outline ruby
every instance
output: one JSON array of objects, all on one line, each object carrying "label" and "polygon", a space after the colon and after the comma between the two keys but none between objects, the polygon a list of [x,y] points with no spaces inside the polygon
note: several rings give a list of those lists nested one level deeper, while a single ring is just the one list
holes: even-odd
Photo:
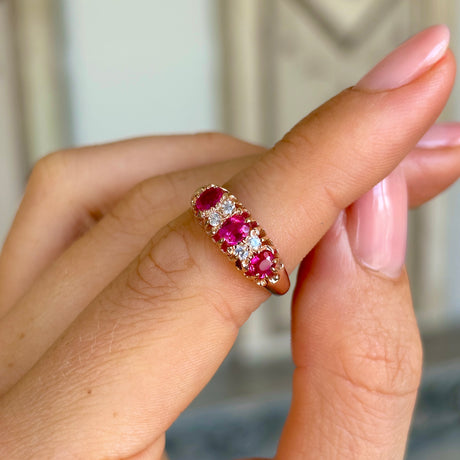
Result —
[{"label": "ruby", "polygon": [[204,211],[208,210],[216,205],[220,200],[224,192],[223,188],[217,187],[210,187],[202,192],[198,198],[197,198],[195,206],[200,211]]},{"label": "ruby", "polygon": [[274,265],[273,261],[275,257],[273,253],[267,249],[256,254],[251,258],[250,263],[245,274],[248,276],[253,276],[260,279],[263,279],[273,274],[272,270],[271,270]]},{"label": "ruby", "polygon": [[217,241],[224,240],[224,243],[222,245],[222,249],[226,250],[228,246],[233,246],[237,244],[247,237],[250,231],[256,224],[253,222],[246,223],[246,219],[244,215],[240,214],[236,214],[226,219],[217,233],[212,237]]}]

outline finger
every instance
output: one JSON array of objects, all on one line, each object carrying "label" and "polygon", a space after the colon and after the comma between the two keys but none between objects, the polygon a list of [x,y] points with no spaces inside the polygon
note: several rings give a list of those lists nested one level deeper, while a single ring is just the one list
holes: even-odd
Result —
[{"label": "finger", "polygon": [[424,148],[417,148],[406,157],[402,163],[403,172],[406,178],[409,192],[409,201],[410,207],[417,207],[431,199],[440,193],[457,180],[460,174],[460,150],[458,146],[449,146],[430,149]]},{"label": "finger", "polygon": [[0,315],[22,295],[41,271],[67,247],[106,213],[134,185],[152,176],[218,162],[242,156],[259,153],[264,149],[224,135],[207,133],[197,135],[175,136],[162,136],[136,139],[109,144],[60,152],[50,155],[39,161],[32,172],[24,197],[0,256],[0,291],[2,295],[0,302]]},{"label": "finger", "polygon": [[405,180],[400,172],[395,172],[356,203],[338,221],[302,264],[293,301],[292,345],[295,368],[293,383],[293,399],[276,458],[381,458],[402,459],[420,378],[422,361],[421,345],[406,274],[399,276],[404,258],[407,223],[407,203],[405,193]]},{"label": "finger", "polygon": [[405,176],[409,195],[409,206],[415,207],[420,205],[436,196],[457,180],[460,174],[460,161],[459,157],[460,137],[460,123],[449,122],[433,125],[417,144],[416,148],[401,162],[402,170]]},{"label": "finger", "polygon": [[[148,443],[161,446],[164,441],[164,432],[209,380],[232,346],[239,327],[267,296],[266,292],[245,279],[226,262],[188,213],[161,230],[129,267],[94,300],[29,373],[1,399],[0,410],[9,426],[4,445],[13,447],[15,438],[22,439],[19,449],[45,452],[51,447],[88,458],[107,455],[127,456],[143,450]],[[448,33],[444,27],[430,28],[410,43],[411,49],[417,44],[417,52],[407,56],[407,46],[388,58],[384,67],[392,71],[383,78],[380,67],[359,85],[340,94],[301,122],[261,160],[229,181],[228,187],[245,203],[275,242],[288,268],[292,269],[317,242],[336,218],[341,208],[346,207],[392,171],[439,115],[451,90],[454,74],[454,62],[451,53],[444,55]],[[40,394],[40,401],[32,400],[31,394]],[[94,436],[100,426],[105,426],[104,432]]]},{"label": "finger", "polygon": [[[384,250],[394,251],[395,247],[380,240],[380,246],[374,245],[385,232],[389,240],[394,239],[397,231],[404,232],[405,224],[401,222],[402,214],[393,211],[400,205],[394,201],[401,200],[401,191],[392,189],[388,183],[381,185],[385,191],[383,195],[374,194],[374,215],[363,216],[363,210],[357,210],[359,202],[347,214],[349,222],[341,218],[301,266],[293,306],[292,344],[294,360],[296,367],[293,380],[293,399],[276,458],[381,458],[402,459],[421,374],[422,357],[420,339],[410,297],[409,286],[406,275],[393,279],[377,274],[355,259],[357,253],[362,254],[363,249],[352,246],[359,243],[356,233],[363,232],[352,222],[359,213],[360,223],[369,233],[358,237],[374,240],[364,248],[371,260],[380,257],[376,252]],[[401,255],[392,255],[399,260]]]},{"label": "finger", "polygon": [[189,192],[202,184],[216,179],[224,182],[236,172],[257,160],[257,154],[234,160],[154,177],[138,184],[95,225],[64,252],[42,275],[0,321],[0,394],[6,392],[19,378],[23,376],[97,294],[130,263],[158,230],[187,209],[189,201]]},{"label": "finger", "polygon": [[[350,243],[356,243],[356,216],[361,198],[349,211],[348,216],[355,222],[346,226],[346,215],[341,218],[302,263],[299,273],[293,308],[293,352],[296,366],[292,407],[282,437],[277,458],[327,458],[331,456],[366,458],[376,457],[402,459],[420,377],[422,360],[419,336],[407,284],[375,276],[373,272],[361,268],[352,255],[362,251],[350,248]],[[400,165],[408,186],[409,203],[416,207],[436,195],[459,177],[460,171],[456,153],[460,131],[456,122],[433,126]],[[401,199],[401,193],[391,180],[386,179],[382,186],[369,193],[375,207],[365,218],[374,220],[374,225],[361,222],[361,230],[376,243],[396,231],[405,231],[400,216],[396,227],[393,221],[396,216],[391,212]],[[394,259],[401,259],[391,253],[391,247],[374,245],[373,250],[389,252]],[[379,236],[371,235],[378,229]]]},{"label": "finger", "polygon": [[[458,122],[448,124],[434,125],[425,137],[430,139],[430,145],[420,149],[421,144],[403,160],[403,164],[409,190],[409,202],[411,207],[419,206],[438,194],[454,182],[458,176],[460,168],[460,156],[458,152],[459,148],[457,140],[460,131]],[[138,236],[145,235],[143,239],[137,238],[143,244],[148,235],[152,233],[151,219],[145,219],[143,229],[139,229]],[[116,209],[113,214],[118,216],[118,220],[123,226],[132,219],[131,213]],[[145,195],[153,195],[157,193],[158,181],[153,181],[155,187],[149,188]],[[79,248],[82,260],[88,260],[87,251],[80,250],[86,245],[82,243]],[[154,213],[157,224],[158,228],[167,221]],[[136,202],[139,192],[134,192],[129,198],[128,202]],[[189,190],[183,185],[176,195],[180,197],[180,193],[188,194]],[[164,205],[174,200],[165,200]],[[108,276],[112,276],[112,271],[107,271]],[[245,162],[240,162],[240,167],[244,166]],[[139,250],[139,245],[135,246],[135,251]],[[122,206],[123,209],[130,208],[130,206]],[[248,149],[257,148],[248,145]],[[3,314],[5,314],[6,307],[3,307]],[[126,264],[126,258],[121,263]],[[101,286],[106,285],[101,281]],[[99,260],[104,259],[103,255]],[[180,208],[178,212],[184,210]],[[13,240],[18,239],[10,237]],[[227,165],[223,166],[228,169]]]},{"label": "finger", "polygon": [[[150,239],[150,235],[177,215],[184,211],[188,200],[189,191],[200,184],[221,179],[225,181],[232,173],[256,161],[256,155],[250,158],[240,159],[183,172],[153,178],[138,185],[90,230],[65,252],[47,269],[45,274],[0,322],[1,345],[0,350],[1,375],[0,394],[7,391],[19,378],[23,376],[93,298],[128,264]],[[402,163],[404,173],[408,182],[409,204],[418,206],[442,191],[460,174],[460,153],[458,148],[440,147],[414,151]],[[62,285],[66,288],[56,292],[55,285]],[[100,274],[94,277],[88,266]],[[425,158],[420,162],[417,155],[421,155]]]},{"label": "finger", "polygon": [[[153,138],[144,138],[75,150],[46,157],[34,170],[31,182],[9,238],[0,259],[0,281],[6,288],[2,289],[5,304],[13,302],[8,297],[8,288],[16,284],[9,282],[16,271],[21,271],[23,277],[33,278],[33,272],[27,277],[27,271],[33,269],[36,273],[66,245],[94,221],[95,216],[101,215],[129,188],[149,175],[157,174],[172,168],[181,169],[185,164],[193,162],[214,161],[231,156],[250,154],[264,149],[244,143],[236,148],[237,139],[215,134],[205,134],[198,136],[168,136]],[[448,148],[458,147],[459,128],[457,123],[435,125],[429,131],[424,142],[424,148],[408,156],[407,160],[409,188],[418,183],[420,176],[434,176],[429,189],[418,190],[411,194],[415,206],[439,193],[439,187],[446,187],[455,179],[458,168],[457,157],[449,154]],[[40,240],[45,243],[49,240],[54,249],[49,252],[46,244],[34,248],[34,252],[28,251],[29,233],[33,229],[46,229],[46,239],[34,234],[32,241]],[[70,173],[72,179],[80,181],[79,186],[63,192],[57,184],[60,173],[67,182]],[[17,256],[18,250],[27,254],[27,263],[23,264],[20,257],[14,258],[16,270],[12,270],[11,255]],[[63,209],[56,208],[55,198],[65,193],[59,203],[63,205]],[[103,169],[102,178],[107,180],[108,184],[93,179]],[[150,150],[167,151],[167,155],[153,155]],[[53,223],[60,228],[61,236],[54,234]],[[191,154],[190,147],[193,143],[197,144],[195,148],[197,153]],[[440,154],[434,159],[431,153],[440,149]],[[50,181],[54,190],[44,191]],[[35,264],[33,257],[43,260],[41,264]],[[47,199],[37,202],[37,195],[42,198],[43,193]],[[90,175],[82,173],[82,168],[91,171]],[[131,160],[129,168],[125,168],[126,160]],[[52,220],[48,214],[52,208],[54,215]],[[447,163],[452,163],[453,168],[447,168]],[[68,197],[66,192],[77,196]],[[68,206],[66,202],[71,202],[74,206]],[[24,291],[28,284],[22,284]]]},{"label": "finger", "polygon": [[[188,200],[189,191],[200,184],[221,179],[225,181],[232,173],[256,161],[256,155],[252,157],[168,175],[155,177],[138,185],[90,230],[61,255],[0,323],[1,344],[0,349],[0,394],[6,391],[26,372],[61,334],[84,308],[135,256],[147,243],[151,235],[174,217],[184,211]],[[410,206],[418,206],[437,195],[460,175],[460,148],[438,147],[431,149],[419,149],[408,155],[402,164],[408,187]],[[88,265],[99,274],[96,279],[88,268]],[[55,285],[66,286],[58,292],[54,289]],[[419,161],[418,155],[423,155],[423,161]]]}]

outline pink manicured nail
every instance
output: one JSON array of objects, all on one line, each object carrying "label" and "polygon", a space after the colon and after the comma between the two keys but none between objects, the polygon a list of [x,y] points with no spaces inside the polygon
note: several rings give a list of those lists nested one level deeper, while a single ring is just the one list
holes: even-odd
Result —
[{"label": "pink manicured nail", "polygon": [[417,145],[418,147],[423,148],[451,147],[460,145],[460,123],[452,122],[448,123],[441,123],[432,126],[420,140]]},{"label": "pink manicured nail", "polygon": [[356,84],[356,88],[378,91],[393,89],[405,85],[421,75],[443,57],[448,47],[450,36],[449,29],[444,25],[437,25],[426,29],[415,35],[401,45],[388,55]]},{"label": "pink manicured nail", "polygon": [[396,278],[400,275],[405,259],[407,231],[407,223],[408,203],[406,182],[401,168],[397,168],[386,178],[354,203],[348,210],[347,228],[351,247],[355,257],[360,264],[374,271],[379,272],[391,278]]}]

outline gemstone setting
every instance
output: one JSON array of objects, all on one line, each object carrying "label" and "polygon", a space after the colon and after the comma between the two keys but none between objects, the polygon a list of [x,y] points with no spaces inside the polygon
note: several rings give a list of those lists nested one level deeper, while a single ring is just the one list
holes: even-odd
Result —
[{"label": "gemstone setting", "polygon": [[237,258],[242,261],[246,260],[249,256],[249,252],[248,248],[244,245],[240,244],[241,245],[237,245],[234,249],[234,253]]},{"label": "gemstone setting", "polygon": [[259,279],[264,279],[273,275],[273,270],[275,267],[275,263],[274,261],[275,257],[274,253],[267,249],[255,254],[250,260],[247,270],[245,274],[249,276],[255,277]]},{"label": "gemstone setting", "polygon": [[279,255],[271,240],[267,238],[266,233],[252,217],[249,211],[227,190],[214,184],[210,184],[197,190],[191,200],[192,209],[195,217],[207,233],[227,256],[233,261],[237,269],[243,272],[246,277],[278,294],[284,294],[289,289],[289,279],[280,260]]},{"label": "gemstone setting", "polygon": [[248,244],[250,247],[250,248],[254,250],[260,248],[260,247],[262,243],[260,239],[257,235],[253,235],[248,238]]},{"label": "gemstone setting", "polygon": [[195,207],[200,211],[207,211],[213,207],[219,202],[223,195],[224,191],[222,188],[213,186],[204,190],[196,200]]},{"label": "gemstone setting", "polygon": [[213,227],[216,227],[220,225],[222,221],[223,220],[221,215],[217,212],[214,211],[209,214],[208,219],[209,224]]},{"label": "gemstone setting", "polygon": [[227,200],[223,202],[221,206],[222,213],[226,216],[228,216],[232,215],[235,210],[236,207],[234,202],[230,200]]},{"label": "gemstone setting", "polygon": [[251,223],[247,223],[244,215],[240,214],[235,214],[225,220],[219,229],[214,236],[215,241],[223,241],[229,246],[233,246],[241,242],[248,236],[251,229],[253,225]]}]

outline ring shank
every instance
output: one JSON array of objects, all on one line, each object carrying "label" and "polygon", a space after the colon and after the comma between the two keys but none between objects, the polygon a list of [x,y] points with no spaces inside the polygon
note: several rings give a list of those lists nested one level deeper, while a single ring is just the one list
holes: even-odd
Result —
[{"label": "ring shank", "polygon": [[275,283],[269,283],[264,287],[268,290],[273,294],[278,295],[283,295],[289,290],[290,286],[290,280],[285,268],[283,268],[279,273],[280,279]]}]

